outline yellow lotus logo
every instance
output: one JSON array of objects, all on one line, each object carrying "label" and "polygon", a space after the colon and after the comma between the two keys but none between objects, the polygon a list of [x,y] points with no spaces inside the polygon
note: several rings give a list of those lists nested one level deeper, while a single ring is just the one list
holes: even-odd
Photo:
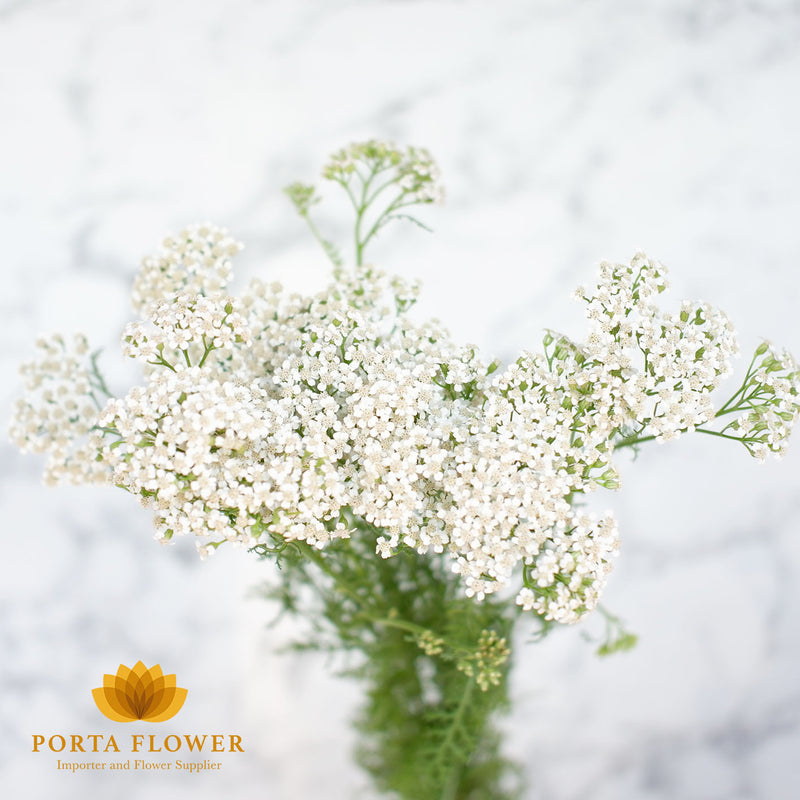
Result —
[{"label": "yellow lotus logo", "polygon": [[119,722],[129,722],[139,720],[151,722],[163,722],[175,716],[181,709],[188,693],[186,689],[176,687],[176,675],[163,675],[161,667],[157,664],[148,669],[140,660],[130,669],[121,663],[115,675],[104,674],[103,688],[94,688],[91,693],[98,708],[108,719]]}]

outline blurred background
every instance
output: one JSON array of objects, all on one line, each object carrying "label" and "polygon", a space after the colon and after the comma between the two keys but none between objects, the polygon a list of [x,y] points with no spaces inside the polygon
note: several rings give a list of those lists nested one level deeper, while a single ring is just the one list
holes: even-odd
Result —
[{"label": "blurred background", "polygon": [[[106,351],[102,362],[121,392],[129,373],[118,352],[119,331],[131,315],[128,294],[138,263],[167,234],[189,222],[212,220],[247,244],[235,263],[237,288],[255,274],[308,290],[326,279],[327,262],[280,192],[292,180],[314,181],[328,152],[355,140],[378,136],[429,148],[441,165],[448,203],[424,213],[435,234],[399,226],[377,241],[370,257],[389,269],[425,281],[423,313],[443,319],[455,335],[506,359],[537,345],[546,326],[581,336],[580,310],[569,298],[574,286],[591,280],[600,259],[627,260],[639,248],[668,265],[673,283],[665,302],[702,298],[728,311],[748,352],[765,336],[800,354],[800,149],[800,5],[794,0],[531,1],[259,2],[252,0],[0,0],[0,226],[3,256],[0,416],[7,419],[20,386],[14,374],[40,332],[81,330]],[[232,549],[200,563],[190,541],[163,548],[153,542],[149,517],[130,496],[110,488],[45,489],[40,483],[41,461],[2,445],[0,596],[0,786],[13,798],[216,798],[222,795],[283,799],[371,797],[350,756],[349,719],[358,701],[357,687],[334,677],[325,659],[276,654],[291,630],[267,627],[272,612],[255,592],[271,567]],[[530,774],[529,800],[778,800],[796,799],[800,771],[800,441],[783,461],[757,465],[742,448],[707,436],[646,448],[623,466],[624,488],[601,499],[618,515],[623,545],[605,600],[642,637],[635,651],[600,660],[583,636],[599,634],[599,621],[560,631],[540,645],[520,644],[514,676],[514,711],[505,722],[511,750]],[[183,712],[158,731],[242,734],[247,752],[225,758],[223,772],[205,775],[69,775],[55,770],[55,756],[31,754],[31,734],[119,732],[101,721],[89,693],[107,672],[140,659],[175,673],[190,695]],[[334,194],[321,220],[333,238],[345,232]]]}]

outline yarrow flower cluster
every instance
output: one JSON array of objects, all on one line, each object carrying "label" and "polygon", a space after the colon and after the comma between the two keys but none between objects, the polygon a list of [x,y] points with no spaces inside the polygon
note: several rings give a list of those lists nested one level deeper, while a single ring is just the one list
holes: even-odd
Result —
[{"label": "yarrow flower cluster", "polygon": [[[403,549],[448,560],[466,595],[478,599],[511,588],[518,606],[547,620],[571,624],[597,605],[618,548],[617,526],[611,514],[598,517],[579,508],[576,499],[586,493],[620,486],[614,451],[651,439],[666,440],[694,430],[741,441],[756,458],[781,451],[799,412],[800,371],[790,356],[764,344],[757,350],[741,388],[717,411],[710,396],[730,372],[737,341],[728,317],[706,304],[685,302],[672,314],[655,303],[667,286],[665,267],[639,253],[629,265],[602,263],[596,286],[577,290],[591,328],[583,343],[547,332],[542,352],[524,352],[508,366],[485,360],[474,346],[458,346],[438,323],[415,323],[409,316],[420,287],[361,263],[362,247],[403,204],[428,202],[438,194],[437,173],[427,152],[372,141],[336,153],[323,175],[345,187],[356,211],[356,267],[347,269],[309,221],[315,190],[296,184],[289,194],[336,264],[330,285],[314,295],[288,294],[280,284],[255,281],[237,298],[224,293],[231,276],[231,258],[242,246],[212,225],[190,226],[144,262],[134,287],[134,305],[144,317],[124,329],[123,351],[143,364],[144,382],[119,399],[110,396],[83,339],[76,340],[74,353],[58,338],[41,343],[42,358],[24,368],[29,395],[18,404],[11,435],[22,449],[49,453],[47,480],[106,480],[129,490],[153,511],[158,539],[195,535],[203,554],[229,540],[249,548],[299,541],[318,549],[370,527],[378,556],[390,558]],[[358,232],[369,208],[373,181],[384,172],[397,194],[367,232]],[[725,414],[733,416],[723,429],[708,427]],[[354,180],[361,181],[360,201],[351,189]]]},{"label": "yarrow flower cluster", "polygon": [[157,253],[144,259],[133,286],[132,301],[135,310],[144,314],[150,304],[176,293],[182,292],[206,294],[220,292],[227,286],[231,276],[231,258],[242,248],[223,229],[207,224],[189,226],[173,237],[166,238]]},{"label": "yarrow flower cluster", "polygon": [[607,374],[615,376],[614,402],[621,407],[638,432],[646,429],[661,441],[675,437],[712,419],[715,413],[710,394],[731,371],[731,358],[738,353],[734,329],[726,315],[704,303],[683,302],[678,313],[665,315],[652,301],[668,287],[662,267],[639,254],[628,269],[604,262],[597,291],[590,296],[582,287],[576,293],[587,305],[585,316],[595,324],[587,342],[587,353]]},{"label": "yarrow flower cluster", "polygon": [[37,357],[20,368],[27,394],[17,400],[9,431],[10,438],[22,452],[43,453],[47,455],[43,477],[47,484],[103,482],[109,478],[108,465],[97,459],[101,439],[95,427],[98,412],[108,393],[96,366],[96,355],[89,355],[89,343],[84,335],[76,335],[70,339],[57,335],[41,338],[36,342]]},{"label": "yarrow flower cluster", "polygon": [[444,191],[441,185],[439,170],[430,153],[425,148],[411,147],[401,149],[390,142],[371,140],[366,142],[354,144],[333,154],[323,169],[322,175],[325,179],[347,184],[363,164],[377,173],[392,169],[396,170],[399,175],[398,184],[409,203],[443,202]]},{"label": "yarrow flower cluster", "polygon": [[457,668],[470,677],[474,676],[479,687],[485,691],[492,685],[496,685],[500,682],[502,674],[500,669],[507,660],[510,654],[510,650],[505,639],[499,637],[494,631],[483,631],[479,637],[477,651],[469,657],[458,664]]},{"label": "yarrow flower cluster", "polygon": [[211,352],[219,351],[216,357],[229,357],[234,345],[250,345],[250,334],[242,315],[236,310],[238,301],[220,293],[205,295],[181,293],[151,305],[147,322],[135,321],[126,326],[123,336],[123,352],[126,356],[138,358],[153,366],[164,366],[174,371],[190,367],[194,364],[203,365]]},{"label": "yarrow flower cluster", "polygon": [[720,434],[740,440],[754,457],[763,462],[769,453],[779,456],[784,454],[788,437],[800,413],[800,367],[792,355],[784,349],[780,350],[765,342],[758,346],[741,388],[722,409],[722,413],[735,413],[739,414],[723,430]]},{"label": "yarrow flower cluster", "polygon": [[[270,537],[304,541],[318,548],[351,534],[350,520],[358,516],[380,530],[376,550],[386,558],[402,547],[448,555],[468,594],[481,598],[521,579],[517,604],[548,619],[571,623],[596,605],[619,540],[614,520],[577,511],[572,500],[578,494],[619,485],[612,452],[625,436],[650,434],[666,440],[713,418],[710,393],[727,372],[736,345],[728,319],[707,306],[684,304],[676,315],[663,314],[651,302],[666,284],[662,266],[638,254],[630,266],[603,265],[596,289],[582,293],[593,328],[583,345],[548,334],[543,354],[525,353],[507,368],[483,361],[475,347],[458,347],[439,326],[413,324],[407,316],[418,290],[369,266],[339,271],[327,289],[313,296],[287,295],[278,284],[253,283],[238,301],[222,294],[174,294],[152,299],[148,322],[129,325],[123,336],[125,353],[147,363],[146,382],[99,410],[90,400],[92,373],[53,344],[46,344],[47,360],[26,368],[31,390],[53,385],[43,394],[49,414],[34,416],[30,400],[20,403],[15,440],[32,448],[52,447],[65,479],[100,473],[135,494],[153,510],[159,539],[187,533],[201,537],[203,551],[229,540],[251,547]],[[747,378],[771,404],[751,408],[731,425],[751,438],[758,429],[785,435],[798,411],[796,369],[788,376],[771,349]],[[92,431],[102,432],[102,443],[67,454],[67,443]]]}]

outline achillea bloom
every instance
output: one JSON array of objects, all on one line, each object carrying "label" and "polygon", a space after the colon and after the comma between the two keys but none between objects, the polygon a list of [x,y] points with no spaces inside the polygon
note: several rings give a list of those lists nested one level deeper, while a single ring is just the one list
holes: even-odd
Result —
[{"label": "achillea bloom", "polygon": [[[510,586],[520,606],[548,620],[571,624],[596,606],[611,569],[619,541],[614,517],[578,513],[574,502],[581,494],[620,486],[614,450],[647,439],[667,440],[733,414],[722,434],[741,441],[755,457],[781,451],[800,410],[800,372],[790,356],[762,345],[739,392],[717,412],[711,399],[738,349],[728,317],[707,304],[685,302],[672,314],[655,304],[667,285],[664,266],[638,253],[629,265],[603,263],[596,285],[579,291],[591,329],[583,342],[547,333],[542,353],[526,352],[506,367],[483,359],[475,346],[459,346],[437,323],[415,324],[408,315],[419,289],[368,265],[334,269],[332,282],[317,294],[302,296],[254,281],[239,299],[222,293],[237,246],[215,227],[189,228],[146,264],[136,301],[145,318],[125,329],[123,350],[144,363],[144,382],[121,397],[99,403],[97,370],[63,354],[61,344],[47,344],[44,362],[28,370],[30,392],[44,395],[38,412],[29,398],[20,404],[13,431],[21,448],[55,451],[58,463],[80,461],[82,474],[98,475],[134,493],[154,514],[157,539],[194,534],[203,556],[227,540],[249,548],[300,541],[319,549],[366,523],[376,529],[376,552],[386,559],[403,548],[446,556],[466,595],[479,600]],[[327,168],[333,180],[347,181],[353,157],[398,166],[404,153],[373,142],[338,155]],[[408,155],[419,179],[432,183],[420,151]],[[72,456],[72,434],[89,438],[89,444]],[[133,719],[141,707],[116,712]]]}]

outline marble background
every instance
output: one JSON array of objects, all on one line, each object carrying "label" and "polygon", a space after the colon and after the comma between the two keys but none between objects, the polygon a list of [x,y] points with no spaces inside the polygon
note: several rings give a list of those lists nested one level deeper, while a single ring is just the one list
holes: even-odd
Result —
[{"label": "marble background", "polygon": [[[128,314],[127,295],[138,261],[163,235],[190,221],[212,219],[248,243],[237,264],[240,281],[259,273],[305,287],[323,279],[327,266],[279,191],[291,179],[312,179],[330,149],[372,135],[427,146],[438,157],[448,189],[448,204],[426,215],[437,233],[400,229],[378,242],[372,256],[393,270],[425,279],[424,311],[444,318],[455,334],[508,358],[537,342],[546,325],[580,334],[580,314],[568,297],[603,258],[624,260],[640,247],[671,267],[674,299],[703,297],[729,311],[748,350],[764,335],[800,352],[800,188],[800,5],[794,0],[550,0],[519,2],[256,2],[252,0],[0,0],[0,223],[3,270],[0,415],[6,419],[19,383],[11,377],[38,332],[81,329],[108,350],[105,362],[122,387],[116,337]],[[355,688],[330,676],[324,662],[274,654],[288,631],[268,628],[269,610],[253,596],[267,569],[234,550],[201,564],[187,543],[164,549],[152,542],[148,517],[130,498],[115,490],[42,488],[39,461],[2,444],[0,582],[0,783],[7,798],[175,798],[258,797],[282,800],[371,796],[349,759],[347,720],[358,700]],[[648,449],[624,468],[624,489],[604,499],[618,514],[624,545],[606,602],[642,636],[633,653],[599,661],[575,628],[520,650],[514,683],[515,711],[507,723],[512,749],[531,774],[529,800],[793,800],[800,779],[800,445],[781,462],[758,465],[732,444],[692,437]],[[88,694],[104,672],[141,658],[176,672],[192,699],[167,731],[237,732],[248,747],[216,776],[68,775],[56,772],[53,757],[30,754],[32,733],[106,732]]]}]

